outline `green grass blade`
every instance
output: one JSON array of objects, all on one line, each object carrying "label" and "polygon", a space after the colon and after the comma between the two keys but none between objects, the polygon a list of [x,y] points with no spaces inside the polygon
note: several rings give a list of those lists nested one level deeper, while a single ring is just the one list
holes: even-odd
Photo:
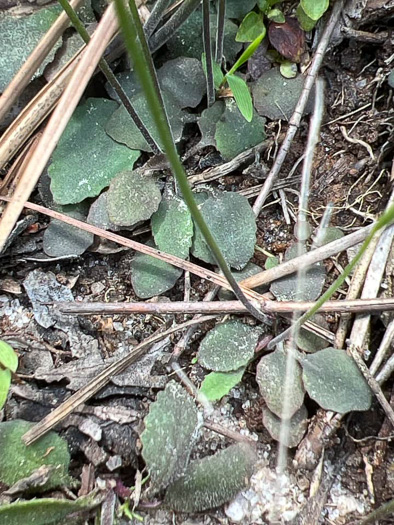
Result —
[{"label": "green grass blade", "polygon": [[240,111],[244,117],[248,122],[251,122],[253,117],[253,107],[252,98],[247,85],[245,81],[241,78],[237,76],[227,74],[227,81]]}]

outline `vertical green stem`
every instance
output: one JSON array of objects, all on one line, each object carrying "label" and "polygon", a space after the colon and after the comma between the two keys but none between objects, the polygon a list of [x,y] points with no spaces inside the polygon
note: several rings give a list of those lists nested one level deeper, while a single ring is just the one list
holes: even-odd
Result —
[{"label": "vertical green stem", "polygon": [[213,77],[212,54],[211,38],[210,27],[210,4],[209,0],[203,0],[203,39],[204,49],[206,60],[206,69],[207,91],[207,104],[209,108],[214,102],[215,98],[214,81]]},{"label": "vertical green stem", "polygon": [[[102,72],[118,96],[120,100],[150,147],[155,155],[161,152],[161,151],[145,126],[134,109],[130,100],[120,84],[119,83],[105,59],[101,58],[99,62],[99,66]],[[58,0],[63,9],[66,13],[77,31],[86,44],[90,41],[90,36],[80,19],[68,0]]]},{"label": "vertical green stem", "polygon": [[195,201],[183,167],[178,155],[164,108],[160,102],[160,97],[154,79],[154,67],[151,55],[149,51],[134,0],[129,3],[129,10],[123,0],[114,0],[125,42],[126,47],[133,60],[135,70],[139,78],[146,97],[147,103],[157,128],[160,139],[167,157],[184,198],[193,218],[200,230],[206,242],[237,297],[254,316],[264,322],[266,318],[262,312],[258,310],[258,305],[254,306],[247,300],[233,276],[223,256],[201,214]]}]

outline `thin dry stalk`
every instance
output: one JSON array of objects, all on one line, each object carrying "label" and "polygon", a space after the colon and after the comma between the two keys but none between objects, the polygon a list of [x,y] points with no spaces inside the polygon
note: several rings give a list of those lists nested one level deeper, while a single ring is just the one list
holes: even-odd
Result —
[{"label": "thin dry stalk", "polygon": [[2,136],[0,143],[0,169],[4,168],[26,141],[50,113],[56,105],[60,97],[63,93],[72,74],[81,56],[79,51],[56,75],[24,108]]},{"label": "thin dry stalk", "polygon": [[375,356],[373,361],[369,369],[371,374],[374,376],[376,375],[381,365],[387,356],[388,353],[393,345],[394,341],[394,320],[392,320],[387,327],[384,335]]},{"label": "thin dry stalk", "polygon": [[[202,301],[186,302],[181,301],[152,303],[148,302],[123,303],[97,302],[61,302],[53,303],[53,308],[64,314],[85,315],[105,315],[122,314],[126,315],[137,314],[156,314],[161,315],[174,314],[197,314],[222,315],[247,313],[246,307],[239,301],[222,301],[210,302],[217,290],[213,288]],[[377,312],[394,310],[394,298],[362,299],[338,301],[327,301],[318,312]],[[275,314],[282,314],[291,313],[295,311],[301,313],[311,308],[315,303],[310,301],[306,302],[299,301],[275,301],[265,300],[261,309],[266,313]]]},{"label": "thin dry stalk", "polygon": [[278,266],[254,275],[240,282],[242,286],[253,289],[263,284],[267,284],[277,279],[296,272],[299,267],[308,266],[321,261],[339,253],[363,241],[369,234],[374,225],[371,225],[361,228],[355,232],[307,253],[303,255],[283,263]]},{"label": "thin dry stalk", "polygon": [[192,320],[182,324],[173,327],[165,331],[157,333],[147,339],[138,345],[125,357],[113,363],[86,385],[75,393],[29,430],[23,437],[25,444],[30,445],[53,428],[79,406],[90,399],[96,393],[101,389],[114,377],[123,371],[129,366],[140,358],[149,348],[153,344],[180,330],[187,328],[193,324],[200,323],[213,319],[212,315],[195,320]]},{"label": "thin dry stalk", "polygon": [[54,149],[74,111],[87,85],[97,66],[98,62],[118,28],[118,22],[113,4],[110,4],[104,14],[69,82],[54,112],[28,165],[22,176],[18,186],[0,221],[0,251],[1,251],[19,216],[27,199],[34,188]]},{"label": "thin dry stalk", "polygon": [[323,33],[305,80],[303,89],[293,114],[290,120],[286,136],[281,146],[272,169],[270,171],[262,189],[254,204],[253,209],[256,216],[258,216],[270,192],[273,182],[278,175],[289,150],[292,142],[298,129],[304,110],[314,83],[321,65],[332,34],[337,24],[344,4],[344,0],[338,0],[334,5],[330,18]]},{"label": "thin dry stalk", "polygon": [[[2,94],[0,98],[0,123],[30,81],[34,74],[55,44],[65,30],[69,25],[69,18],[63,11],[54,23],[37,45],[26,61]],[[71,4],[75,10],[82,4],[84,0],[73,0]]]}]

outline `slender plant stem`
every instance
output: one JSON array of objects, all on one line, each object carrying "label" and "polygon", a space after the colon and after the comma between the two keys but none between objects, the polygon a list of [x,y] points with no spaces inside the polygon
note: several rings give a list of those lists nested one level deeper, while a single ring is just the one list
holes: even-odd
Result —
[{"label": "slender plant stem", "polygon": [[154,6],[148,19],[144,25],[144,30],[147,40],[150,38],[160,22],[165,11],[169,4],[170,4],[171,0],[157,0]]},{"label": "slender plant stem", "polygon": [[217,24],[216,45],[215,59],[217,63],[221,66],[223,61],[224,35],[224,28],[225,16],[226,0],[219,0],[218,3]]},{"label": "slender plant stem", "polygon": [[[114,90],[137,127],[152,150],[155,155],[161,152],[161,151],[148,130],[134,109],[130,100],[115,76],[106,60],[102,58],[99,62],[99,67],[111,86]],[[90,41],[90,36],[82,22],[80,20],[77,13],[70,4],[68,0],[58,0],[64,11],[65,11],[73,25],[86,44]]]},{"label": "slender plant stem", "polygon": [[174,143],[164,107],[160,102],[159,93],[154,81],[154,68],[152,58],[148,48],[134,0],[129,3],[129,10],[123,0],[114,0],[119,19],[119,23],[123,33],[126,47],[133,60],[135,70],[139,78],[146,97],[147,103],[156,125],[161,142],[181,191],[191,214],[222,271],[232,288],[237,298],[243,303],[250,313],[263,322],[265,322],[265,318],[257,303],[253,306],[244,295],[232,274],[214,238],[206,224],[196,203],[184,169],[179,157]]},{"label": "slender plant stem", "polygon": [[[351,273],[353,269],[358,263],[367,249],[375,234],[384,228],[390,225],[394,220],[394,205],[393,205],[385,211],[385,212],[373,227],[371,231],[363,243],[357,254],[354,258],[346,267],[342,273],[327,290],[309,311],[300,317],[295,326],[299,328],[305,321],[309,320],[334,293],[339,289],[346,279]],[[292,327],[291,327],[275,338],[269,343],[268,348],[272,348],[279,342],[285,339],[291,333]]]},{"label": "slender plant stem", "polygon": [[190,15],[200,4],[201,0],[185,0],[182,5],[174,14],[151,38],[149,42],[149,47],[152,53],[159,49],[163,45],[172,37],[175,32],[187,19]]},{"label": "slender plant stem", "polygon": [[207,92],[207,102],[208,108],[214,103],[215,99],[215,94],[213,74],[212,55],[211,37],[210,28],[210,4],[209,0],[203,0],[203,39],[204,49],[206,60],[206,70]]}]

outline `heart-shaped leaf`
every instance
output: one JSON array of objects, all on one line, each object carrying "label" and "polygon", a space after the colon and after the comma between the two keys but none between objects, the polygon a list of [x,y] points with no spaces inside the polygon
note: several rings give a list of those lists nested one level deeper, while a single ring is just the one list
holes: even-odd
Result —
[{"label": "heart-shaped leaf", "polygon": [[142,454],[149,470],[154,487],[157,491],[165,488],[179,477],[183,475],[189,460],[191,449],[197,438],[197,431],[199,424],[198,412],[193,400],[181,386],[173,381],[166,386],[164,391],[158,393],[156,401],[151,404],[149,413],[145,420],[145,429],[141,436],[143,448]]},{"label": "heart-shaped leaf", "polygon": [[131,169],[141,152],[131,150],[123,145],[117,143],[106,134],[104,127],[110,117],[118,106],[116,102],[99,98],[97,99],[89,99],[78,107],[75,111],[52,156],[52,162],[48,169],[51,180],[51,190],[56,203],[61,204],[78,203],[89,197],[95,197],[108,185],[115,175],[126,169]]},{"label": "heart-shaped leaf", "polygon": [[192,243],[193,231],[193,223],[191,215],[184,201],[178,196],[170,195],[162,200],[157,211],[153,215],[151,220],[152,228],[152,232],[158,249],[170,254],[186,259],[188,255]]},{"label": "heart-shaped leaf", "polygon": [[297,7],[296,11],[296,15],[302,29],[307,32],[311,31],[315,26],[317,22],[317,21],[312,19],[306,14],[301,5],[300,3]]},{"label": "heart-shaped leaf", "polygon": [[[223,192],[214,197],[208,198],[201,206],[200,210],[225,259],[230,266],[237,269],[242,269],[247,263],[253,255],[256,238],[256,229],[255,216],[247,198],[237,193]],[[215,264],[216,262],[198,227],[196,227],[193,241],[192,252],[194,256],[208,263]]]},{"label": "heart-shaped leaf", "polygon": [[241,381],[245,368],[241,367],[240,369],[229,372],[212,372],[205,377],[203,381],[199,392],[205,395],[208,400],[213,401],[219,400],[230,392],[231,389]]},{"label": "heart-shaped leaf", "polygon": [[250,122],[246,121],[237,106],[234,100],[226,100],[226,109],[217,123],[216,127],[215,138],[217,148],[220,152],[226,161],[230,160],[242,152],[262,142],[266,137],[264,129],[265,123],[265,119],[262,118],[254,111]]},{"label": "heart-shaped leaf", "polygon": [[320,19],[328,8],[329,6],[329,0],[300,0],[300,4],[303,10],[308,17],[316,21]]},{"label": "heart-shaped leaf", "polygon": [[247,364],[252,358],[261,332],[259,328],[249,326],[238,320],[234,320],[220,324],[208,332],[202,341],[199,348],[198,357],[199,363],[206,368],[219,372],[223,372],[234,371]]},{"label": "heart-shaped leaf", "polygon": [[[308,424],[306,407],[303,404],[300,409],[295,412],[291,419],[287,422],[288,428],[288,432],[283,435],[283,445],[290,448],[296,447],[300,442],[306,431]],[[282,436],[281,435],[282,420],[267,408],[263,407],[263,423],[266,428],[273,439],[279,441]]]},{"label": "heart-shaped leaf", "polygon": [[117,226],[133,226],[142,221],[149,219],[158,208],[161,200],[161,193],[154,177],[147,175],[143,175],[136,171],[124,171],[116,176],[111,182],[107,195],[107,208],[109,220]]},{"label": "heart-shaped leaf", "polygon": [[66,441],[53,432],[48,433],[38,441],[27,447],[22,441],[22,437],[34,424],[19,419],[0,423],[0,482],[10,486],[19,480],[29,476],[36,470],[44,465],[53,465],[55,468],[46,484],[38,488],[43,491],[62,485],[66,485],[70,483],[71,479],[68,475],[68,470],[70,461],[70,457]]},{"label": "heart-shaped leaf", "polygon": [[253,471],[253,467],[257,459],[254,447],[243,443],[231,446],[216,453],[215,455],[191,462],[184,476],[171,485],[167,490],[164,503],[175,511],[186,512],[198,512],[219,506],[233,498],[237,493],[246,487]]},{"label": "heart-shaped leaf", "polygon": [[261,33],[265,32],[265,27],[264,23],[263,16],[253,11],[251,11],[246,15],[241,24],[239,28],[235,39],[239,42],[251,42],[257,38]]},{"label": "heart-shaped leaf", "polygon": [[[119,143],[124,144],[133,150],[151,151],[152,150],[124,107],[120,106],[112,115],[105,126],[105,130],[112,139]],[[177,142],[181,139],[183,130],[184,122],[183,118],[184,114],[173,95],[163,90],[162,95],[166,111],[170,124],[174,140]],[[129,98],[136,112],[146,127],[157,144],[161,143],[158,134],[157,129],[146,101],[145,95],[141,92]]]},{"label": "heart-shaped leaf", "polygon": [[342,413],[346,413],[352,411],[365,411],[370,408],[372,400],[372,395],[369,387],[355,362],[345,351],[332,348],[327,348],[313,354],[305,356],[302,361],[303,377],[305,388],[311,398],[317,402],[324,409]]},{"label": "heart-shaped leaf", "polygon": [[261,358],[256,371],[256,379],[262,396],[270,410],[279,417],[289,419],[300,408],[303,403],[304,397],[304,390],[301,377],[302,373],[301,369],[298,363],[294,361],[293,371],[293,375],[290,381],[290,387],[291,397],[286,400],[287,408],[288,412],[284,413],[284,389],[287,373],[287,356],[284,351],[277,349],[272,353]]}]

